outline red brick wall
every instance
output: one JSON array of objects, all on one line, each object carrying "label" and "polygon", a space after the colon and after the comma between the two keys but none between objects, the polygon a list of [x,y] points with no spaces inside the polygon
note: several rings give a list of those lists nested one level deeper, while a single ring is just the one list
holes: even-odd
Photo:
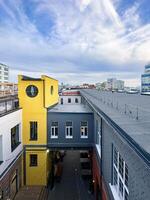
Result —
[{"label": "red brick wall", "polygon": [[[102,184],[101,182],[101,175],[100,166],[98,166],[98,162],[97,159],[96,154],[97,153],[93,152],[93,156],[92,160],[93,166],[93,174],[94,186],[94,190],[95,198],[96,200],[98,199],[97,195],[98,191],[98,187],[100,191],[102,191],[102,196],[102,200],[107,200],[109,199],[106,191],[105,186],[102,180]],[[101,189],[101,184],[102,186],[102,190]]]}]

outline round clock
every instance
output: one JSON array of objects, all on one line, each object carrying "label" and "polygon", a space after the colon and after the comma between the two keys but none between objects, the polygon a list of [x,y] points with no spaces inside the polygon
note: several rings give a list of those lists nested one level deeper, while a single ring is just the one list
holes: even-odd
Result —
[{"label": "round clock", "polygon": [[33,97],[37,96],[38,92],[38,88],[37,87],[33,85],[29,85],[26,89],[26,93],[29,97]]}]

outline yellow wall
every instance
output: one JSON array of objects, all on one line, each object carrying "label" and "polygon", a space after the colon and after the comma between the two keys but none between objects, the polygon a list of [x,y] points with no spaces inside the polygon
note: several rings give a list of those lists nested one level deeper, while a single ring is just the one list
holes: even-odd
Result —
[{"label": "yellow wall", "polygon": [[[47,154],[46,150],[44,151],[43,151],[39,149],[38,151],[36,150],[35,152],[34,150],[26,151],[26,184],[29,185],[46,185],[47,183]],[[33,154],[37,154],[38,160],[38,165],[36,166],[30,166],[30,155]]]},{"label": "yellow wall", "polygon": [[[22,108],[23,132],[22,136],[23,140],[23,144],[27,147],[29,146],[27,145],[37,145],[38,148],[38,152],[33,149],[30,149],[30,152],[26,152],[26,180],[27,180],[26,184],[29,185],[46,185],[47,181],[47,177],[49,173],[50,164],[49,163],[49,158],[47,155],[47,150],[43,151],[42,147],[39,145],[47,145],[47,108],[54,105],[59,102],[58,101],[58,81],[52,78],[43,75],[40,80],[34,80],[30,79],[26,80],[22,80],[23,76],[19,75],[18,80],[18,94],[20,107]],[[38,123],[38,138],[36,141],[30,140],[30,121],[37,121]],[[35,85],[38,89],[38,95],[35,97],[28,97],[26,94],[26,88],[30,85]],[[29,164],[30,160],[29,159],[29,155],[33,153],[37,153],[38,155],[38,166],[36,167],[30,167]],[[53,84],[53,94],[51,94],[51,87]],[[41,147],[41,152],[40,150]]]},{"label": "yellow wall", "polygon": [[[51,106],[57,103],[58,103],[59,96],[58,93],[58,81],[52,78],[50,78],[46,76],[42,76],[43,81],[44,79],[45,87],[45,106],[46,108]],[[53,94],[51,94],[51,86],[53,86],[54,90],[53,89]]]}]

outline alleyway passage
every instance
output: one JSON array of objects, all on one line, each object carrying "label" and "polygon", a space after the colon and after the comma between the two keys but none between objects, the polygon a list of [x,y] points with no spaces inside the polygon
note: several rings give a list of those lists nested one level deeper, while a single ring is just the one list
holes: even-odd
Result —
[{"label": "alleyway passage", "polygon": [[93,195],[91,195],[88,191],[88,185],[86,181],[84,181],[80,174],[80,155],[79,151],[67,151],[65,158],[64,156],[63,167],[63,172],[62,177],[60,183],[58,183],[56,182],[54,187],[52,191],[49,192],[49,200],[94,200]]}]

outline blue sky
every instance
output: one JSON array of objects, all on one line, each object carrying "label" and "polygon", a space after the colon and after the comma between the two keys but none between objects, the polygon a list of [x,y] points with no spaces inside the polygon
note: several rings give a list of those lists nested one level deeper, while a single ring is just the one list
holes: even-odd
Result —
[{"label": "blue sky", "polygon": [[0,62],[10,65],[11,69],[10,81],[15,81],[18,73],[34,76],[38,76],[42,74],[53,76],[61,82],[74,83],[89,82],[91,83],[104,81],[106,78],[113,77],[125,80],[127,85],[136,85],[140,83],[140,76],[144,69],[144,65],[150,61],[150,7],[149,0],[12,0],[0,0]]}]

